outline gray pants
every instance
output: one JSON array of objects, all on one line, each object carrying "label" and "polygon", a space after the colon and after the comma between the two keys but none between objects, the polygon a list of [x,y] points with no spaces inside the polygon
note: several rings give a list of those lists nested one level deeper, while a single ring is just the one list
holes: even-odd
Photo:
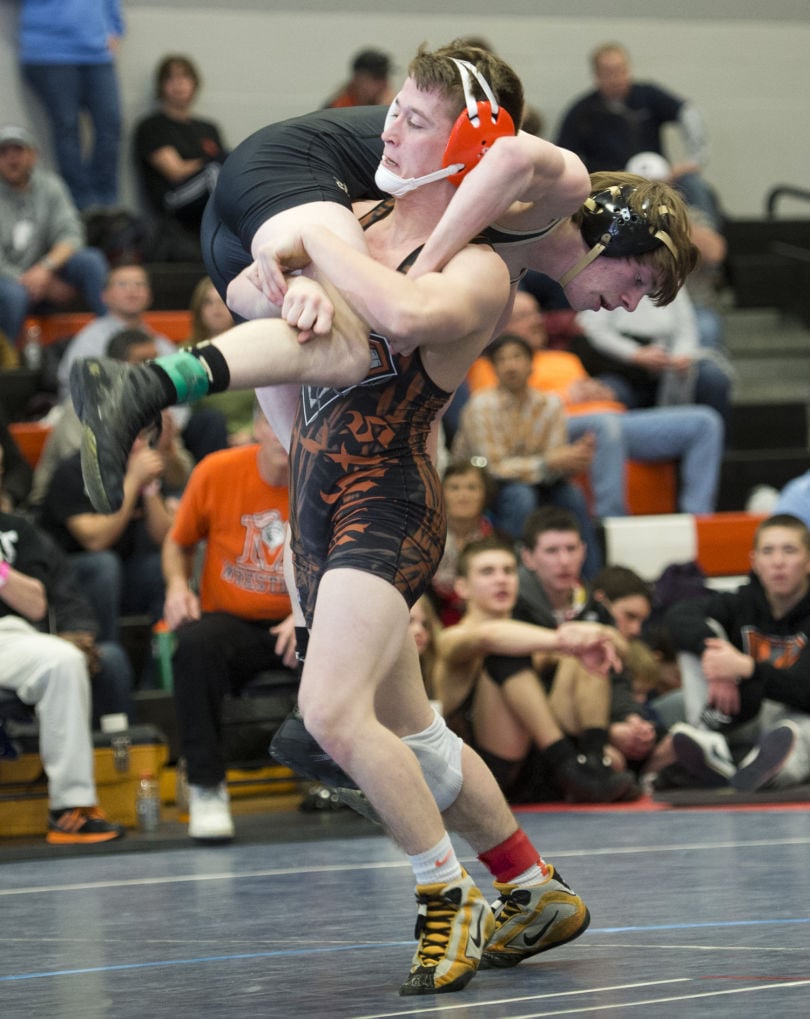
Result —
[{"label": "gray pants", "polygon": [[[724,734],[731,747],[743,744],[754,745],[762,735],[786,720],[794,722],[800,732],[793,750],[778,775],[768,784],[772,787],[784,788],[802,784],[810,778],[810,715],[790,708],[783,703],[764,699],[760,711],[755,718]],[[684,697],[686,721],[691,725],[704,729],[700,717],[707,703],[708,683],[701,668],[699,656],[684,652],[677,655]]]},{"label": "gray pants", "polygon": [[0,617],[0,686],[14,691],[23,702],[34,707],[39,725],[39,751],[48,780],[50,808],[56,810],[68,807],[93,806],[97,803],[93,771],[93,749],[90,725],[90,684],[84,656],[74,645],[58,637],[41,633],[19,616]]}]

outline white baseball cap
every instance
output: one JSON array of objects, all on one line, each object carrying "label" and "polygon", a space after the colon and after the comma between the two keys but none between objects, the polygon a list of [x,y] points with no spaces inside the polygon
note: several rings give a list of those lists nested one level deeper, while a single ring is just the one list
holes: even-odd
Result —
[{"label": "white baseball cap", "polygon": [[671,176],[671,167],[667,160],[657,152],[651,151],[645,151],[632,156],[626,166],[626,172],[638,175],[651,180],[668,180]]},{"label": "white baseball cap", "polygon": [[36,148],[36,144],[32,135],[27,129],[18,125],[6,125],[0,128],[0,146],[8,144],[13,144],[20,145],[27,148]]}]

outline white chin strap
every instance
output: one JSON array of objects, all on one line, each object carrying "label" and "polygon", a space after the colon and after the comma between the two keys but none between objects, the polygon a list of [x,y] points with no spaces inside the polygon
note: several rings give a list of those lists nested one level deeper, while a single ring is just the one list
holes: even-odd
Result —
[{"label": "white chin strap", "polygon": [[396,175],[381,163],[378,167],[375,174],[375,182],[378,188],[396,198],[400,198],[410,192],[430,183],[445,179],[461,171],[464,167],[463,163],[455,164],[422,176],[405,179]]}]

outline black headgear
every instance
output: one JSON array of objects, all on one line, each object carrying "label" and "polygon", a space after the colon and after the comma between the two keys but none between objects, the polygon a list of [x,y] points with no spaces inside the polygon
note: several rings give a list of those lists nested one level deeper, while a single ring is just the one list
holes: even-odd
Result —
[{"label": "black headgear", "polygon": [[[632,185],[613,185],[590,196],[583,205],[584,213],[580,229],[583,238],[590,248],[589,252],[561,278],[560,283],[564,287],[599,255],[617,258],[634,257],[651,251],[664,244],[677,260],[675,246],[669,234],[655,226],[649,219],[649,202],[644,202],[637,210],[630,206],[630,197],[638,190]],[[666,220],[669,210],[664,204],[657,208],[658,214]]]}]

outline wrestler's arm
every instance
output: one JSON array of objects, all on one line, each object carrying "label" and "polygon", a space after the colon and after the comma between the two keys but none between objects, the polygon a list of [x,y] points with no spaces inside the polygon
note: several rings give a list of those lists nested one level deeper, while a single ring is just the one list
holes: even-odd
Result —
[{"label": "wrestler's arm", "polygon": [[491,333],[508,297],[508,274],[502,261],[486,246],[469,246],[455,256],[442,273],[431,273],[416,279],[380,264],[367,255],[352,248],[330,231],[312,224],[304,228],[301,235],[305,248],[317,270],[342,294],[357,314],[374,330],[386,336],[393,348],[405,352],[421,345],[446,345],[486,329]]},{"label": "wrestler's arm", "polygon": [[539,229],[555,219],[573,214],[589,195],[590,181],[586,168],[578,156],[547,141],[521,132],[516,136],[500,137],[472,171],[464,179],[411,269],[411,275],[419,275],[442,267],[450,257],[487,226],[498,223],[514,230]]}]

